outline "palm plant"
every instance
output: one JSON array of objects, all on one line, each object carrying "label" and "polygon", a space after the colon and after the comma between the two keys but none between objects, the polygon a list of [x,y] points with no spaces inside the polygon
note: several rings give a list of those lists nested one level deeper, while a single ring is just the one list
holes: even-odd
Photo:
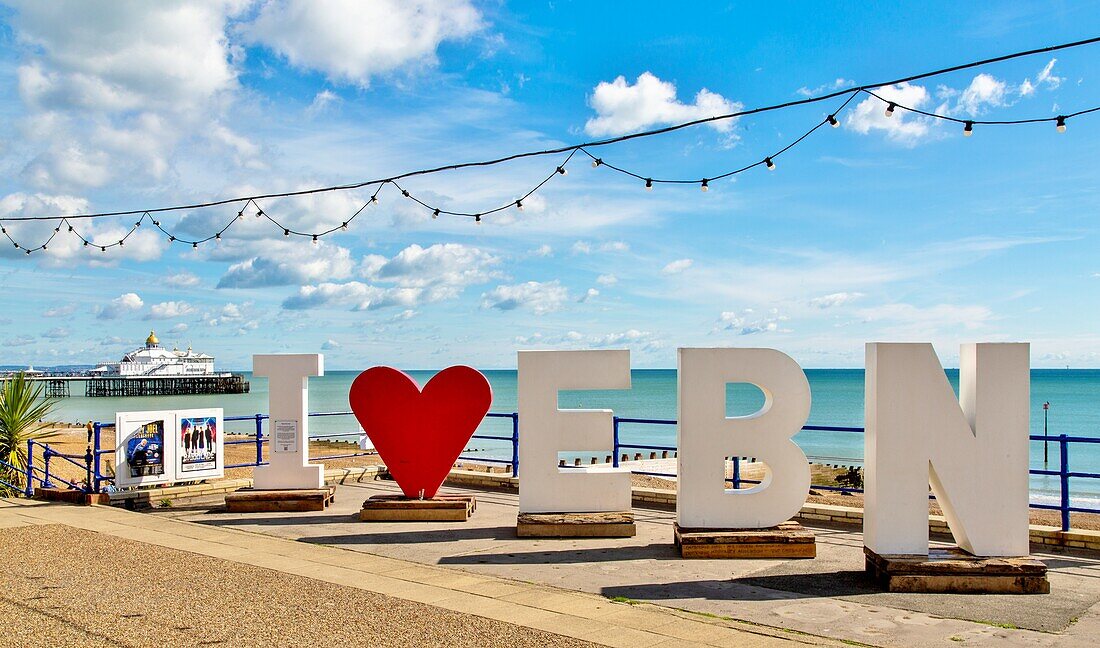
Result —
[{"label": "palm plant", "polygon": [[[20,485],[25,478],[27,463],[27,442],[32,439],[41,440],[56,436],[56,432],[49,430],[51,423],[45,422],[57,404],[57,398],[43,396],[43,383],[28,380],[22,371],[0,382],[0,477],[6,483]],[[0,494],[12,495],[11,488],[0,483]]]}]

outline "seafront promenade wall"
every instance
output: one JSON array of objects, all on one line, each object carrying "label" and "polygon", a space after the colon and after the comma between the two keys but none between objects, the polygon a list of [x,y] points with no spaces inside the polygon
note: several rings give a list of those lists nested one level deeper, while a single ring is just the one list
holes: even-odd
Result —
[{"label": "seafront promenade wall", "polygon": [[[160,506],[166,500],[183,504],[190,500],[201,500],[252,486],[252,478],[240,478],[202,484],[116,492],[109,495],[111,505],[141,508]],[[1056,527],[1030,525],[1030,543],[1040,548],[1061,547],[1100,552],[1100,531],[1078,530],[1062,531]],[[519,480],[504,473],[489,473],[456,469],[451,471],[445,483],[452,486],[511,492],[518,492]],[[796,517],[808,522],[863,527],[863,509],[823,504],[805,503]],[[384,466],[369,466],[329,469],[325,470],[325,481],[330,484],[347,484],[388,477]],[[674,509],[676,505],[676,490],[633,486],[632,493],[633,505],[643,508]],[[944,516],[929,515],[929,528],[931,535],[949,539],[950,533]]]}]

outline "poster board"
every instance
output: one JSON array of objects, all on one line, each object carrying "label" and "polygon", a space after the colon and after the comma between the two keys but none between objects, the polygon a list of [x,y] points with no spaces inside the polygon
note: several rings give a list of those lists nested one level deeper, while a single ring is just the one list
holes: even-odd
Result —
[{"label": "poster board", "polygon": [[175,467],[175,481],[188,481],[224,477],[224,446],[223,411],[219,408],[210,409],[179,410],[175,412],[177,423],[175,427],[177,445]]},{"label": "poster board", "polygon": [[223,411],[219,408],[190,410],[175,410],[116,413],[116,486],[123,487],[167,484],[181,481],[193,481],[224,476],[224,464]]}]

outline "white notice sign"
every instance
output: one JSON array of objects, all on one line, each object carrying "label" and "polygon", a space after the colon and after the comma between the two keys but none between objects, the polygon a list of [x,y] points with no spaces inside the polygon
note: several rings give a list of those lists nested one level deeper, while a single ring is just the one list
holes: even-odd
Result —
[{"label": "white notice sign", "polygon": [[298,421],[294,420],[280,420],[274,422],[273,452],[298,452]]}]

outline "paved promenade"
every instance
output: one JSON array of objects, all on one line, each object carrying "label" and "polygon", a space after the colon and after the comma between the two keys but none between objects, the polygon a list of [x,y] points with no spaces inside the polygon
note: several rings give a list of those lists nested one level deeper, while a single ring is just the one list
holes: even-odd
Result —
[{"label": "paved promenade", "polygon": [[[198,514],[192,516],[212,524],[198,524],[166,515],[136,513],[109,507],[83,507],[0,499],[0,550],[5,552],[9,567],[0,574],[0,611],[6,616],[5,632],[12,645],[81,646],[318,645],[394,646],[447,645],[631,646],[730,646],[757,647],[842,644],[831,640],[648,605],[636,605],[534,583],[422,564],[433,560],[412,561],[323,545],[340,543],[301,542],[235,529],[230,517]],[[347,512],[261,516],[252,520],[268,531],[279,518],[318,523],[313,532],[327,532],[327,522],[345,523]],[[367,488],[345,488],[339,498],[361,498]]]},{"label": "paved promenade", "polygon": [[671,547],[673,512],[635,508],[639,536],[629,539],[525,540],[515,538],[516,498],[515,494],[446,488],[446,492],[476,494],[479,509],[467,523],[362,523],[354,515],[369,494],[398,492],[392,481],[368,481],[339,487],[336,505],[323,513],[233,515],[202,510],[156,512],[153,516],[194,521],[221,529],[237,529],[429,565],[459,569],[471,578],[500,577],[615,598],[649,603],[846,641],[881,646],[1094,646],[1100,630],[1100,561],[1095,556],[1070,552],[1036,554],[1049,566],[1052,594],[1037,596],[994,596],[889,594],[875,590],[863,576],[862,535],[850,529],[816,528],[819,557],[815,560],[680,560]]}]

